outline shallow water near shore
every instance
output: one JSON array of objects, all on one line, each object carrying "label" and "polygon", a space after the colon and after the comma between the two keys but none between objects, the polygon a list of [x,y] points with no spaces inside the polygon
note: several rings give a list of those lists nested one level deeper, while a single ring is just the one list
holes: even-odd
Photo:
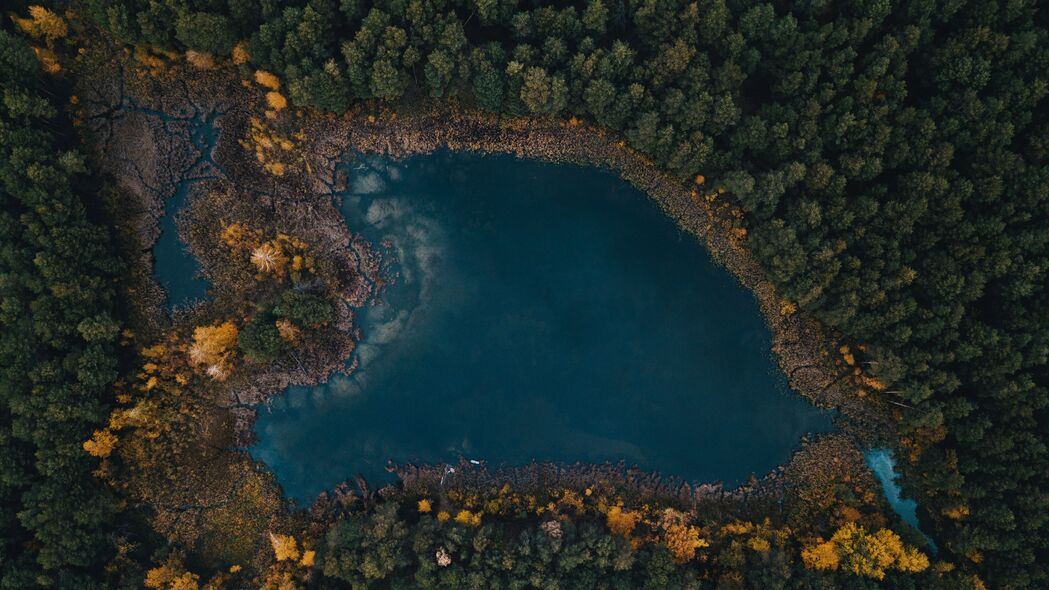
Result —
[{"label": "shallow water near shore", "polygon": [[292,387],[259,412],[253,456],[269,465],[289,497],[305,502],[358,472],[374,483],[390,481],[386,462],[454,463],[461,456],[494,464],[522,465],[531,461],[584,462],[620,461],[694,482],[722,480],[731,485],[765,473],[787,460],[805,433],[831,430],[831,413],[817,409],[789,389],[770,352],[771,337],[752,294],[723,269],[713,264],[702,244],[679,229],[651,200],[610,171],[467,153],[441,152],[397,162],[382,157],[348,161],[348,189],[338,197],[349,227],[388,252],[392,282],[376,304],[359,310],[363,339],[356,353],[360,366],[351,376],[339,375],[316,387]]}]

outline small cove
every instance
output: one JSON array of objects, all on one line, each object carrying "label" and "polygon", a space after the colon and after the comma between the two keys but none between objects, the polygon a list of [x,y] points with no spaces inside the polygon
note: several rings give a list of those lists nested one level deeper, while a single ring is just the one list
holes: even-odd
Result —
[{"label": "small cove", "polygon": [[752,296],[727,271],[713,264],[703,246],[674,225],[651,200],[610,171],[467,153],[440,152],[396,162],[382,157],[358,159],[343,165],[350,182],[339,203],[350,229],[387,250],[392,281],[377,304],[359,310],[363,339],[357,351],[358,370],[313,387],[293,387],[259,412],[253,456],[269,465],[288,495],[303,502],[358,472],[373,482],[389,481],[386,462],[454,463],[460,457],[516,466],[532,461],[587,462],[618,461],[692,481],[722,480],[732,486],[786,461],[805,433],[831,430],[831,413],[817,409],[790,390],[769,351],[771,337]]}]

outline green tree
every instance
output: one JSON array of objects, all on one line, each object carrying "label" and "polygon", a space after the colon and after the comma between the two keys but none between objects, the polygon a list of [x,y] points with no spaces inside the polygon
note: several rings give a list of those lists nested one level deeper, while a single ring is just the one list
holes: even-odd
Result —
[{"label": "green tree", "polygon": [[0,74],[5,99],[0,104],[0,352],[0,542],[0,585],[11,588],[54,587],[92,588],[106,586],[103,565],[113,553],[110,534],[118,505],[93,473],[94,461],[80,447],[106,419],[110,385],[116,375],[115,338],[120,326],[114,319],[115,298],[113,280],[122,267],[111,251],[108,231],[88,220],[89,195],[75,193],[73,186],[91,185],[80,178],[83,158],[66,150],[57,133],[64,125],[38,88],[38,65],[31,50],[20,40],[0,30]]},{"label": "green tree", "polygon": [[314,326],[331,322],[334,318],[334,310],[331,303],[322,297],[314,294],[292,289],[283,292],[274,307],[273,312],[277,317],[289,319],[302,327]]},{"label": "green tree", "polygon": [[237,339],[238,347],[248,360],[258,363],[268,362],[276,358],[286,350],[286,344],[277,327],[273,315],[267,312],[259,312],[239,333]]},{"label": "green tree", "polygon": [[355,587],[363,587],[388,578],[396,569],[407,564],[407,552],[404,543],[408,537],[408,529],[405,523],[398,518],[396,503],[386,503],[371,515],[350,515],[340,520],[328,532],[320,555],[324,576],[348,582]]},{"label": "green tree", "polygon": [[179,15],[176,22],[175,31],[175,37],[189,48],[222,56],[229,55],[237,40],[228,18],[219,14],[203,12],[188,12]]},{"label": "green tree", "polygon": [[567,107],[567,89],[563,79],[559,77],[550,77],[543,68],[531,67],[524,71],[523,81],[520,92],[520,98],[530,113],[552,116],[556,115]]},{"label": "green tree", "polygon": [[388,100],[394,100],[402,96],[407,86],[407,82],[404,75],[389,60],[380,60],[375,62],[372,68],[370,82],[370,92],[375,97]]}]

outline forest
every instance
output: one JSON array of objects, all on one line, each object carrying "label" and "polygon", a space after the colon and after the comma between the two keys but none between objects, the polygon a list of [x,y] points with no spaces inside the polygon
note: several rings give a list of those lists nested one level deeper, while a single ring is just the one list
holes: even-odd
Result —
[{"label": "forest", "polygon": [[0,187],[2,236],[0,362],[0,462],[0,550],[3,588],[27,588],[42,585],[71,588],[88,587],[109,555],[119,504],[104,484],[92,476],[95,462],[80,447],[95,425],[105,420],[112,395],[110,386],[117,373],[116,340],[120,326],[113,279],[123,267],[113,251],[105,226],[92,220],[84,204],[82,189],[93,185],[76,145],[75,134],[40,90],[37,59],[22,40],[0,31],[0,67],[4,97],[0,125]]},{"label": "forest", "polygon": [[[401,110],[433,100],[508,117],[533,116],[587,121],[622,136],[629,145],[685,181],[721,188],[743,208],[746,243],[786,299],[848,343],[881,386],[869,398],[895,413],[906,492],[920,500],[920,518],[954,571],[929,580],[884,572],[918,570],[904,549],[855,525],[800,554],[775,531],[720,532],[712,541],[719,550],[696,568],[681,560],[658,542],[631,554],[629,538],[591,514],[553,534],[530,521],[474,526],[468,517],[443,529],[427,507],[394,503],[340,520],[314,552],[274,540],[279,575],[290,584],[300,568],[321,564],[319,587],[503,587],[874,587],[957,588],[969,583],[975,588],[1037,588],[1049,585],[1049,64],[1049,12],[1035,0],[864,0],[795,2],[744,0],[598,0],[547,3],[489,0],[87,0],[70,4],[119,43],[157,54],[176,52],[278,76],[290,105],[340,114],[364,102]],[[108,417],[119,362],[120,305],[113,284],[122,267],[93,201],[101,183],[86,167],[70,123],[55,105],[67,89],[39,72],[41,60],[18,35],[32,28],[11,17],[0,37],[2,87],[0,247],[0,446],[0,588],[112,586],[114,562],[137,553],[121,540],[140,533],[119,524],[120,502],[92,473],[95,461],[80,446]],[[831,546],[835,541],[867,556],[895,552],[876,574],[844,581],[833,576],[869,568]],[[172,558],[170,567],[152,570],[154,588],[193,588],[198,580]],[[260,358],[280,352],[272,326],[241,334],[241,346]],[[412,555],[436,544],[454,553],[455,566],[436,575],[431,562]],[[672,521],[651,517],[646,535],[661,539],[682,533]],[[30,35],[51,42],[55,22],[40,18]],[[710,582],[728,563],[738,575]]]}]

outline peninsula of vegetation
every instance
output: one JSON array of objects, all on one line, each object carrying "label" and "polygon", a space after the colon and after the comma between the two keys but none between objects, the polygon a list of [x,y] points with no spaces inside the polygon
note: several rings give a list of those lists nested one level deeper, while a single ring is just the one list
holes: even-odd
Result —
[{"label": "peninsula of vegetation", "polygon": [[[1034,2],[787,3],[589,0],[554,4],[469,0],[82,1],[12,7],[0,32],[0,200],[0,450],[0,588],[859,588],[1037,588],[1049,583],[1049,450],[1046,446],[1049,348],[1049,148],[1049,16]],[[378,487],[361,477],[340,484],[301,509],[291,502],[268,467],[250,455],[257,413],[290,385],[315,385],[359,369],[363,312],[383,299],[398,256],[390,243],[370,241],[339,212],[355,157],[407,158],[444,148],[608,168],[641,190],[754,295],[773,336],[772,350],[792,389],[820,407],[837,410],[836,432],[808,439],[787,463],[738,487],[661,477],[616,464],[396,465],[397,484]],[[862,453],[873,446],[894,448],[905,494],[916,499],[918,530],[892,512]]]}]

